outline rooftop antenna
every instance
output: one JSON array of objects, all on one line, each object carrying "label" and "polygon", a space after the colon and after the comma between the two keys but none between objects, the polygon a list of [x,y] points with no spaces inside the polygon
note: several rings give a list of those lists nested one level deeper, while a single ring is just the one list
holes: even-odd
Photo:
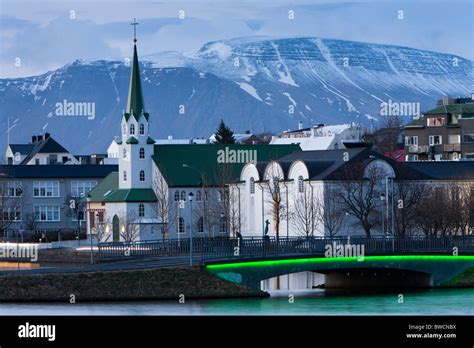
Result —
[{"label": "rooftop antenna", "polygon": [[135,44],[137,42],[136,33],[136,26],[140,24],[137,21],[136,23],[136,18],[134,18],[133,23],[132,21],[131,25],[134,26],[134,40],[133,40]]}]

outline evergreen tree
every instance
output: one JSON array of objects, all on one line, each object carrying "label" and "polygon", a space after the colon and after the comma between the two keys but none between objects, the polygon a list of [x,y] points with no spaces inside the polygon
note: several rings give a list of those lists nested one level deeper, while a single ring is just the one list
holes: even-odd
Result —
[{"label": "evergreen tree", "polygon": [[221,118],[221,121],[217,130],[215,134],[215,144],[235,144],[235,139],[233,135],[234,133],[230,128],[226,126],[223,120]]}]

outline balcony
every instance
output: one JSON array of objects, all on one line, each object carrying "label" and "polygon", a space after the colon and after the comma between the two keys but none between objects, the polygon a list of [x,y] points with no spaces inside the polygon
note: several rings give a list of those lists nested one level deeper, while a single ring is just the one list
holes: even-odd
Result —
[{"label": "balcony", "polygon": [[412,154],[419,154],[428,153],[429,151],[429,146],[425,145],[410,145],[408,148],[408,152]]},{"label": "balcony", "polygon": [[457,143],[453,144],[444,144],[444,152],[461,152],[461,145],[460,143]]}]

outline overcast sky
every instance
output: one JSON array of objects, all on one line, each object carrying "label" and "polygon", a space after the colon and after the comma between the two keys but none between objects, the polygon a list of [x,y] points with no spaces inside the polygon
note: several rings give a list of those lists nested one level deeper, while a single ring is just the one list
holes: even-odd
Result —
[{"label": "overcast sky", "polygon": [[[35,75],[58,68],[77,59],[95,60],[104,59],[121,59],[130,56],[132,46],[133,32],[130,22],[136,17],[139,24],[137,28],[141,56],[167,50],[190,51],[198,49],[206,42],[230,38],[261,35],[270,36],[311,36],[407,46],[416,48],[456,54],[466,58],[474,59],[473,34],[474,7],[471,0],[420,1],[315,1],[276,0],[228,1],[127,1],[91,0],[73,1],[68,0],[48,1],[0,0],[0,77],[14,77]],[[21,58],[21,66],[15,66],[15,58]],[[294,11],[294,19],[288,19],[289,11]],[[178,19],[181,9],[185,15],[185,19]],[[403,11],[403,19],[399,19],[399,10]]]}]

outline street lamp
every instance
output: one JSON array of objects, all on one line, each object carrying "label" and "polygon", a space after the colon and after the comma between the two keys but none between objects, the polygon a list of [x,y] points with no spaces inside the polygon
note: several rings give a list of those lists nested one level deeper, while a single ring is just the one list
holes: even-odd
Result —
[{"label": "street lamp", "polygon": [[[88,226],[89,225],[90,243],[90,256],[91,264],[95,263],[94,262],[93,257],[93,248],[92,233],[92,229],[89,222]],[[90,208],[91,196],[88,194],[86,198],[87,205],[86,210],[86,217],[89,217],[89,221],[90,219]]]},{"label": "street lamp", "polygon": [[380,199],[382,202],[382,234],[385,239],[385,235],[384,220],[384,212],[383,205],[385,201],[386,197],[386,195],[385,193],[381,193],[380,198]]},{"label": "street lamp", "polygon": [[190,239],[189,237],[190,245],[190,267],[194,266],[193,265],[192,254],[193,256],[193,213],[192,209],[193,205],[193,199],[194,195],[191,191],[188,195],[188,199],[190,203],[191,208],[190,227]]}]

